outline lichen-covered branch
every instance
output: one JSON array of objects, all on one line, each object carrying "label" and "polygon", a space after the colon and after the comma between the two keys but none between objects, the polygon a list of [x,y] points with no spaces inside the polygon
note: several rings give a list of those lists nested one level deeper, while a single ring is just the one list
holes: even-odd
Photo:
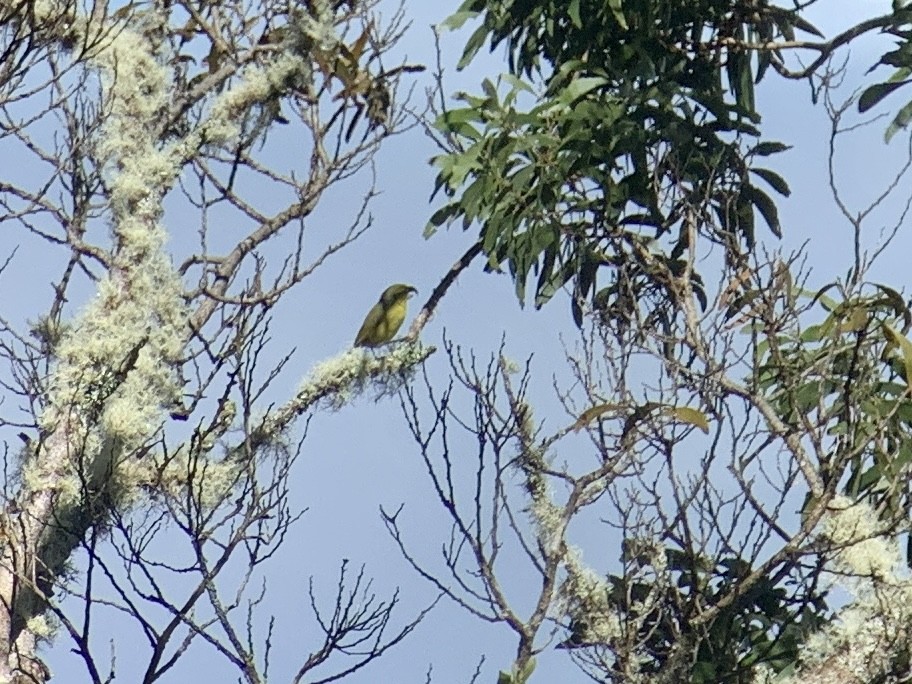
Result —
[{"label": "lichen-covered branch", "polygon": [[[25,332],[5,320],[0,354],[10,367],[3,387],[25,398],[23,415],[4,415],[2,425],[22,432],[5,488],[0,555],[0,682],[46,681],[50,675],[37,657],[38,643],[53,636],[51,615],[72,636],[93,679],[105,668],[75,619],[58,603],[62,592],[79,598],[86,618],[109,604],[88,585],[73,581],[75,563],[88,563],[87,576],[114,589],[118,611],[133,616],[148,639],[148,681],[173,668],[190,642],[206,642],[248,681],[262,681],[268,662],[234,623],[241,603],[225,599],[216,582],[234,555],[249,552],[251,572],[272,555],[297,517],[287,508],[287,473],[297,451],[289,447],[290,434],[318,410],[338,407],[370,384],[407,374],[432,351],[412,343],[377,358],[352,352],[322,366],[279,408],[261,405],[261,397],[288,360],[266,365],[270,315],[277,302],[371,226],[372,185],[349,217],[336,217],[330,230],[320,230],[309,218],[325,194],[367,174],[382,141],[408,127],[398,85],[417,66],[379,67],[404,30],[402,11],[381,22],[372,2],[311,2],[299,7],[269,0],[251,3],[130,3],[121,7],[100,1],[87,4],[62,2],[10,3],[0,9],[0,135],[7,157],[31,160],[28,174],[11,164],[0,177],[0,220],[61,274],[50,290],[51,302]],[[146,544],[166,518],[186,533],[195,585],[181,601],[160,590],[168,567],[151,561]],[[267,148],[278,127],[293,127],[300,145],[290,168],[279,168]],[[143,612],[153,606],[171,608],[166,629],[152,629]],[[193,612],[205,601],[217,622],[198,621]],[[208,630],[217,623],[228,641],[220,643]],[[249,573],[237,589],[243,596],[255,578]],[[257,184],[265,182],[276,190],[267,199]],[[127,575],[108,556],[113,548]]]}]

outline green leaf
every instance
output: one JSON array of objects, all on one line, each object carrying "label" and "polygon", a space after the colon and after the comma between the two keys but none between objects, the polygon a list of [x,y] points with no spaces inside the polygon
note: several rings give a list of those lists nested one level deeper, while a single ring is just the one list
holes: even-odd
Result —
[{"label": "green leaf", "polygon": [[855,482],[855,487],[854,492],[861,493],[866,491],[882,479],[884,474],[881,465],[874,464],[858,476]]},{"label": "green leaf", "polygon": [[667,410],[673,417],[680,421],[694,426],[698,428],[703,432],[708,434],[710,426],[706,415],[699,410],[688,407],[676,407]]},{"label": "green leaf", "polygon": [[795,407],[802,415],[806,415],[819,406],[821,400],[821,396],[825,393],[825,389],[820,382],[812,381],[801,386],[794,392],[793,397]]},{"label": "green leaf", "polygon": [[740,231],[747,246],[753,250],[755,243],[755,226],[753,206],[751,199],[753,188],[747,185],[747,192],[743,191],[741,195],[736,202],[735,210],[736,214],[736,226]]},{"label": "green leaf", "polygon": [[879,61],[865,73],[869,73],[881,65],[892,66],[901,69],[912,64],[912,47],[908,44],[903,44],[899,49],[888,52],[882,55]]},{"label": "green leaf", "polygon": [[483,44],[488,34],[489,28],[483,24],[476,29],[468,40],[462,56],[457,64],[457,70],[461,70],[469,64],[475,56]]},{"label": "green leaf", "polygon": [[571,299],[571,311],[574,322],[577,328],[582,328],[583,320],[583,311],[579,303],[578,299],[575,297]]},{"label": "green leaf", "polygon": [[434,123],[435,127],[439,129],[449,129],[454,126],[471,122],[480,123],[484,120],[477,108],[470,107],[455,109],[450,109],[438,116]]},{"label": "green leaf", "polygon": [[522,669],[518,670],[515,664],[509,673],[504,671],[500,671],[498,677],[498,684],[526,684],[534,671],[536,663],[534,658],[530,658]]},{"label": "green leaf", "polygon": [[596,419],[609,412],[615,412],[620,411],[623,407],[618,404],[603,403],[589,408],[584,411],[573,425],[572,430],[578,431]]},{"label": "green leaf", "polygon": [[912,387],[912,343],[907,338],[896,331],[885,322],[882,326],[884,330],[885,336],[890,344],[898,346],[902,355],[905,371],[905,378],[908,385]]},{"label": "green leaf", "polygon": [[794,26],[800,30],[818,36],[816,37],[825,38],[824,34],[812,24],[808,21],[800,16],[797,13],[792,15]]},{"label": "green leaf", "polygon": [[765,193],[750,185],[743,187],[742,191],[761,214],[773,233],[778,237],[782,237],[781,227],[778,216],[778,211],[775,204],[771,198]]},{"label": "green leaf", "polygon": [[490,79],[486,78],[482,80],[481,86],[489,103],[497,103],[497,87]]},{"label": "green leaf", "polygon": [[592,91],[607,84],[607,79],[600,77],[581,77],[575,79],[562,90],[557,99],[563,104],[570,105],[583,96]]},{"label": "green leaf", "polygon": [[833,311],[838,305],[837,301],[826,295],[826,292],[837,286],[835,283],[831,283],[824,286],[813,295],[811,302],[812,304],[819,301],[824,310],[829,311]]},{"label": "green leaf", "polygon": [[628,30],[628,25],[624,13],[623,14],[622,0],[608,0],[608,6],[612,13],[615,19],[623,30]]},{"label": "green leaf", "polygon": [[753,77],[751,67],[751,61],[749,56],[740,52],[729,52],[727,64],[727,75],[731,89],[734,93],[736,102],[744,113],[753,113],[755,108],[753,85]]},{"label": "green leaf", "polygon": [[434,234],[437,228],[451,221],[459,213],[459,206],[453,202],[440,208],[432,214],[424,231],[424,237],[427,238]]},{"label": "green leaf", "polygon": [[790,189],[786,181],[778,174],[768,169],[762,168],[752,168],[750,171],[761,178],[780,194],[786,197],[790,195]]},{"label": "green leaf", "polygon": [[910,82],[909,79],[897,82],[890,82],[878,84],[869,87],[863,92],[858,101],[858,112],[863,113],[870,109],[891,93]]},{"label": "green leaf", "polygon": [[571,0],[567,6],[567,14],[573,24],[576,28],[582,28],[583,24],[580,12],[580,0]]},{"label": "green leaf", "polygon": [[748,307],[753,301],[762,294],[760,290],[747,290],[734,298],[731,303],[727,306],[724,320],[728,321]]},{"label": "green leaf", "polygon": [[901,108],[889,125],[885,132],[884,136],[885,142],[889,142],[895,134],[901,130],[906,128],[912,119],[912,100]]},{"label": "green leaf", "polygon": [[437,129],[451,133],[455,133],[474,142],[481,139],[481,133],[470,122],[478,123],[483,120],[477,109],[466,107],[459,109],[451,109],[438,116],[434,124]]},{"label": "green leaf", "polygon": [[476,11],[458,11],[445,19],[439,26],[444,29],[449,30],[456,30],[462,27],[467,20],[477,17],[480,13]]},{"label": "green leaf", "polygon": [[574,276],[574,271],[569,265],[565,265],[555,270],[554,266],[557,252],[555,248],[545,252],[536,291],[535,307],[540,308],[550,300],[556,292],[568,282]]},{"label": "green leaf", "polygon": [[694,684],[707,684],[719,681],[719,675],[713,663],[709,661],[696,661],[692,667],[690,681]]},{"label": "green leaf", "polygon": [[868,322],[868,311],[866,307],[860,305],[851,307],[842,313],[840,322],[837,327],[837,332],[841,334],[848,332],[857,332],[865,328]]},{"label": "green leaf", "polygon": [[768,68],[772,62],[772,54],[768,51],[761,51],[758,56],[758,64],[755,79],[755,83],[760,83]]},{"label": "green leaf", "polygon": [[896,316],[902,316],[906,328],[912,325],[912,314],[904,299],[900,293],[891,287],[881,284],[875,283],[874,286],[883,292],[888,302],[891,306]]},{"label": "green leaf", "polygon": [[524,666],[515,674],[514,679],[517,684],[525,684],[531,676],[536,666],[535,658],[530,657]]},{"label": "green leaf", "polygon": [[750,150],[748,154],[763,156],[768,156],[788,150],[792,148],[792,146],[780,142],[772,141],[766,141],[758,144]]},{"label": "green leaf", "polygon": [[505,82],[512,86],[515,91],[523,91],[531,93],[535,93],[531,85],[512,74],[508,73],[503,73],[500,78]]}]

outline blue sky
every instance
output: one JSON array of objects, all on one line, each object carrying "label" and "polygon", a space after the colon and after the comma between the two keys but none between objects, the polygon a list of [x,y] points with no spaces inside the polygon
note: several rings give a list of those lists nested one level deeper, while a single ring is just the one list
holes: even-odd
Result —
[{"label": "blue sky", "polygon": [[[364,398],[357,405],[315,422],[310,450],[334,461],[323,478],[319,474],[322,464],[302,468],[302,501],[314,504],[313,515],[305,525],[325,551],[324,560],[330,567],[335,556],[380,560],[384,581],[423,591],[383,535],[376,512],[379,505],[393,507],[404,501],[403,525],[424,557],[433,559],[445,537],[445,522],[428,496],[429,487],[393,401],[374,404]],[[419,234],[432,209],[425,204],[434,174],[425,161],[435,151],[416,134],[406,146],[392,140],[381,156],[380,174],[387,192],[375,204],[379,227],[347,253],[339,269],[328,269],[319,276],[333,281],[346,302],[360,299],[364,303],[349,312],[351,321],[338,321],[339,331],[314,342],[329,353],[356,330],[362,311],[386,283],[401,280],[412,282],[425,294],[471,239],[456,228],[423,241]],[[826,158],[829,122],[821,108],[812,108],[808,86],[802,82],[786,82],[770,74],[758,91],[766,138],[782,140],[796,147],[772,162],[792,184],[792,197],[780,202],[785,236],[781,247],[793,249],[809,239],[810,261],[821,284],[844,274],[848,262],[849,229],[834,207],[826,183]],[[558,298],[540,311],[518,309],[509,278],[482,273],[477,269],[463,275],[425,331],[424,339],[437,344],[444,329],[459,343],[472,348],[481,356],[494,352],[505,334],[507,355],[520,360],[534,352],[533,397],[537,400],[538,414],[552,430],[567,421],[553,399],[552,375],[565,376],[560,334],[572,342],[574,333],[566,300]],[[435,682],[467,682],[481,654],[487,658],[482,682],[494,682],[497,668],[508,666],[516,643],[503,625],[486,625],[453,606],[443,604],[427,621],[414,640],[357,681],[420,681],[428,663],[434,664]],[[884,121],[845,139],[839,155],[839,170],[846,198],[861,207],[882,188],[884,180],[902,157],[902,135],[888,148],[881,140]],[[889,10],[889,3],[829,2],[812,20],[827,32],[850,25],[855,18]],[[439,21],[430,3],[415,3],[407,9],[416,17],[405,50],[411,59],[423,62],[432,43],[426,24]],[[548,651],[539,658],[539,671],[532,681],[588,682],[562,652]],[[481,77],[492,77],[502,70],[497,55],[483,57],[464,73],[446,71],[449,90],[477,91]],[[884,49],[884,37],[874,37],[853,47],[847,84],[855,83]],[[907,249],[896,249],[885,255],[874,274],[902,286]],[[319,492],[347,507],[336,539],[322,539],[319,515],[338,520],[338,508],[320,504]],[[619,552],[616,542],[588,545],[584,557],[603,568],[615,561]],[[445,64],[454,64],[462,48],[458,36],[444,35]],[[519,565],[515,573],[520,601],[535,595]],[[428,364],[442,382],[446,364],[440,354]],[[372,264],[361,277],[346,268]],[[373,444],[376,434],[384,434],[383,446]],[[901,235],[896,246],[908,245],[908,237]],[[897,106],[896,101],[886,101],[884,109]],[[326,439],[326,449],[313,447]],[[306,306],[327,304],[317,299]]]},{"label": "blue sky", "polygon": [[[411,548],[427,561],[437,561],[448,529],[394,398],[374,402],[366,395],[337,412],[315,414],[293,477],[292,496],[297,506],[309,509],[268,570],[268,609],[275,612],[278,622],[274,681],[285,681],[311,645],[306,628],[308,576],[330,601],[340,560],[346,557],[356,567],[364,563],[380,598],[400,587],[403,594],[402,621],[432,600],[435,592],[409,569],[384,531],[378,509],[405,506],[400,520]],[[428,201],[435,173],[427,163],[436,150],[417,128],[406,136],[389,140],[378,158],[377,172],[382,193],[372,206],[376,227],[315,274],[276,308],[271,351],[277,358],[295,346],[296,354],[266,399],[280,402],[292,394],[310,367],[349,348],[363,316],[388,283],[409,282],[425,297],[453,262],[470,244],[473,236],[454,228],[424,240],[422,230],[433,209]],[[541,311],[518,308],[510,279],[473,269],[462,276],[445,298],[422,338],[439,346],[443,332],[484,359],[506,341],[506,354],[519,361],[534,353],[533,400],[548,429],[568,423],[552,392],[552,376],[565,377],[560,335],[572,343],[575,334],[566,300],[558,297]],[[826,183],[827,120],[822,110],[811,106],[807,84],[784,82],[771,73],[757,92],[765,136],[795,145],[772,163],[788,179],[794,194],[780,203],[787,249],[809,240],[809,260],[821,284],[845,273],[850,231],[833,206]],[[468,682],[481,656],[486,658],[480,682],[495,682],[497,669],[509,667],[516,642],[504,626],[485,624],[444,600],[411,637],[371,667],[345,680],[352,683],[422,682],[431,666],[434,682]],[[889,148],[882,143],[883,121],[848,137],[839,154],[840,178],[849,201],[860,207],[878,192],[889,172],[902,158],[904,136],[900,134]],[[413,25],[400,49],[409,61],[433,64],[433,35],[430,26],[446,16],[439,4],[414,0],[405,7]],[[318,243],[352,216],[353,195],[359,200],[356,183],[328,197],[308,225]],[[860,17],[889,10],[889,2],[826,1],[826,10],[811,18],[828,34]],[[450,92],[477,90],[481,78],[501,72],[500,55],[481,57],[462,74],[448,66],[445,83]],[[539,670],[532,681],[589,682],[570,664],[565,653],[550,649],[539,658]],[[909,240],[907,228],[874,272],[880,279],[904,287]],[[863,41],[852,49],[848,85],[856,82],[884,48],[883,37]],[[78,667],[64,637],[48,659],[61,681],[79,681],[66,673]],[[519,561],[511,574],[518,606],[535,594],[528,570]],[[586,558],[603,569],[620,553],[615,542],[587,547]],[[466,32],[443,35],[444,65],[456,64]],[[442,384],[448,375],[445,357],[440,351],[427,364],[431,377]],[[29,258],[14,264],[6,282],[17,282],[34,266]],[[24,297],[22,308],[40,312],[50,292],[39,302]],[[879,112],[898,107],[903,94],[887,100]],[[179,243],[180,215],[169,214]],[[187,660],[192,672],[209,660]],[[187,669],[167,681],[186,681]],[[428,73],[418,77],[417,100]],[[883,216],[884,224],[897,209],[894,203]]]}]

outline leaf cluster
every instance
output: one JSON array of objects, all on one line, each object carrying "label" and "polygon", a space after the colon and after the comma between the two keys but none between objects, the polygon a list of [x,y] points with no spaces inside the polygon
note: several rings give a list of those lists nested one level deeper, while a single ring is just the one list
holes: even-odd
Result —
[{"label": "leaf cluster", "polygon": [[[824,593],[809,590],[797,563],[785,563],[776,576],[764,576],[742,589],[743,581],[754,569],[748,561],[733,553],[714,559],[666,546],[664,568],[655,572],[668,577],[661,583],[650,577],[636,577],[637,572],[609,576],[609,604],[625,618],[626,625],[637,625],[637,634],[626,635],[626,640],[638,644],[638,652],[644,673],[657,675],[674,670],[686,681],[696,684],[752,681],[756,666],[763,665],[778,673],[794,665],[808,635],[820,629],[829,618]],[[588,619],[583,615],[572,618],[570,636],[560,647],[569,649],[600,648],[601,644],[589,641]],[[676,662],[687,645],[693,645],[684,662]],[[628,558],[628,563],[644,565],[643,558]],[[656,595],[657,587],[664,587],[660,596]]]},{"label": "leaf cluster", "polygon": [[820,322],[791,332],[781,331],[758,343],[754,380],[792,430],[819,436],[824,454],[818,467],[830,492],[838,490],[849,497],[869,501],[886,521],[906,517],[912,505],[906,474],[912,461],[912,343],[905,337],[912,324],[912,312],[899,292],[883,284],[872,284],[866,293],[840,298],[828,293],[839,286],[831,284],[816,293],[802,293],[826,314]]},{"label": "leaf cluster", "polygon": [[[873,71],[881,66],[889,66],[894,68],[892,75],[885,81],[870,86],[863,91],[858,101],[858,110],[863,113],[873,108],[889,95],[912,82],[912,8],[905,2],[898,0],[893,3],[893,22],[883,30],[897,39],[895,48],[883,54],[868,72]],[[912,100],[901,107],[892,119],[885,132],[885,138],[887,142],[898,132],[906,128],[912,120]]]},{"label": "leaf cluster", "polygon": [[451,27],[481,13],[482,23],[469,40],[462,60],[465,65],[489,38],[491,48],[506,44],[511,72],[496,82],[484,81],[481,95],[459,95],[460,106],[443,112],[436,122],[452,147],[434,160],[438,170],[435,192],[443,191],[450,199],[429,220],[426,234],[459,219],[465,229],[477,224],[490,270],[508,269],[520,300],[525,302],[527,282],[534,275],[535,304],[541,306],[566,284],[573,288],[575,320],[582,322],[582,302],[589,297],[595,307],[613,306],[628,312],[654,280],[636,253],[648,246],[672,267],[702,236],[735,254],[756,244],[755,215],[761,216],[776,236],[780,234],[779,214],[771,194],[789,194],[788,183],[771,169],[753,165],[759,159],[788,149],[782,142],[760,141],[753,83],[763,75],[764,63],[738,47],[741,41],[767,34],[772,38],[807,26],[797,14],[755,3],[708,0],[700,2],[570,2],[468,0],[450,20]]}]

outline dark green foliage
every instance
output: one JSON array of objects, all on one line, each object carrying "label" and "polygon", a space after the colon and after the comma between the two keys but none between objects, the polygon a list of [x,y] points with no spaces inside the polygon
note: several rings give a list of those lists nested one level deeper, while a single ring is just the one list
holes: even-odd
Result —
[{"label": "dark green foliage", "polygon": [[[767,234],[782,235],[776,198],[790,194],[788,182],[769,166],[770,158],[790,148],[783,142],[762,139],[754,85],[768,72],[806,78],[816,67],[790,74],[780,51],[764,46],[821,34],[794,10],[757,0],[466,0],[448,24],[481,20],[465,47],[463,66],[485,47],[507,51],[509,74],[482,82],[480,94],[464,94],[436,121],[448,148],[434,160],[438,170],[434,194],[447,198],[428,223],[427,234],[454,222],[477,233],[489,270],[508,272],[519,300],[542,306],[562,287],[571,290],[571,311],[578,326],[590,313],[601,331],[634,331],[682,372],[675,388],[710,382],[731,359],[694,371],[679,330],[683,296],[692,297],[718,333],[738,328],[749,336],[743,389],[733,393],[762,403],[761,431],[802,461],[782,487],[792,498],[776,514],[794,514],[802,525],[820,511],[814,496],[863,499],[886,520],[907,520],[912,504],[907,472],[912,456],[912,343],[907,339],[912,317],[901,295],[887,286],[861,283],[857,273],[821,292],[802,292],[776,259],[768,283],[748,278],[762,260],[745,258]],[[634,553],[622,560],[624,571],[609,577],[607,602],[624,628],[637,632],[627,640],[601,636],[590,606],[575,606],[564,649],[602,649],[601,672],[622,677],[622,667],[635,660],[641,671],[672,682],[752,682],[759,664],[781,673],[797,666],[806,636],[827,623],[826,592],[818,583],[829,551],[799,544],[764,564],[775,543],[732,549],[727,542],[710,549],[667,533],[666,566],[652,569]],[[860,108],[868,109],[912,79],[911,35],[897,29],[912,17],[897,9],[895,15],[859,24],[856,35],[883,27],[896,27],[901,46],[880,61],[899,69],[889,83],[873,86],[861,96]],[[711,305],[707,290],[720,276],[698,272],[708,251],[724,254],[723,290]],[[578,419],[576,429],[596,423],[617,407],[609,391]],[[853,34],[811,46],[818,66]],[[709,425],[719,424],[707,400],[691,407]],[[733,467],[765,469],[775,467],[754,454]],[[895,116],[893,130],[912,120],[912,102]],[[714,508],[706,517],[721,522],[727,513]],[[811,443],[806,451],[788,445],[791,439]],[[803,510],[799,511],[803,485],[811,485]],[[644,651],[622,652],[627,642]]]},{"label": "dark green foliage", "polygon": [[[609,576],[610,592],[608,603],[622,615],[635,618],[642,626],[633,642],[645,644],[639,655],[644,672],[669,677],[674,669],[680,681],[695,684],[730,684],[754,682],[755,667],[761,664],[778,673],[795,663],[807,636],[819,630],[828,621],[828,611],[821,588],[814,586],[812,568],[803,568],[799,562],[786,561],[741,591],[744,581],[755,569],[749,562],[731,553],[714,562],[706,556],[696,556],[668,546],[665,550],[667,569],[673,584],[664,590],[668,595],[656,602],[656,584],[651,580],[631,580],[631,573]],[[568,637],[559,647],[568,649],[601,648],[589,632],[586,616],[573,616]],[[693,644],[693,652],[680,663],[675,663],[683,644]],[[629,558],[627,562],[647,571],[647,576],[652,573],[642,559]],[[646,606],[654,606],[653,613],[645,613]]]},{"label": "dark green foliage", "polygon": [[803,296],[827,313],[822,322],[788,334],[781,333],[758,344],[755,380],[783,420],[796,431],[822,426],[831,440],[829,452],[819,467],[826,485],[855,500],[865,499],[887,520],[907,517],[912,509],[912,495],[906,471],[912,456],[912,402],[908,389],[912,384],[912,343],[905,337],[912,326],[912,313],[900,293],[884,284],[870,285],[870,294],[838,300],[830,292],[838,287],[833,284],[816,293],[795,293],[794,307]]},{"label": "dark green foliage", "polygon": [[[912,8],[897,0],[894,4],[892,16],[883,21],[883,30],[897,37],[896,49],[886,52],[871,69],[871,71],[882,65],[894,67],[894,72],[887,81],[870,86],[859,97],[858,108],[861,113],[867,111],[891,94],[912,82],[912,28]],[[889,125],[885,133],[885,138],[887,142],[899,131],[906,128],[912,119],[912,100],[899,110]]]},{"label": "dark green foliage", "polygon": [[534,275],[535,304],[541,306],[563,285],[572,285],[574,316],[580,324],[583,302],[627,316],[634,301],[654,291],[660,298],[669,285],[656,279],[647,254],[671,262],[682,259],[695,236],[720,244],[732,255],[755,246],[757,213],[777,236],[781,233],[777,209],[768,191],[788,195],[788,184],[770,169],[751,167],[756,159],[788,148],[779,142],[745,143],[759,137],[753,87],[764,63],[749,53],[725,47],[728,40],[768,40],[798,28],[813,29],[784,9],[723,0],[631,2],[469,0],[449,22],[454,26],[479,13],[483,22],[468,41],[462,63],[469,61],[484,44],[508,47],[510,73],[498,82],[484,81],[482,96],[460,95],[462,106],[445,112],[436,123],[452,143],[451,151],[434,159],[439,171],[436,188],[453,198],[430,219],[428,232],[460,218],[465,229],[477,224],[490,269],[508,268],[520,300],[525,302],[528,279]]}]

